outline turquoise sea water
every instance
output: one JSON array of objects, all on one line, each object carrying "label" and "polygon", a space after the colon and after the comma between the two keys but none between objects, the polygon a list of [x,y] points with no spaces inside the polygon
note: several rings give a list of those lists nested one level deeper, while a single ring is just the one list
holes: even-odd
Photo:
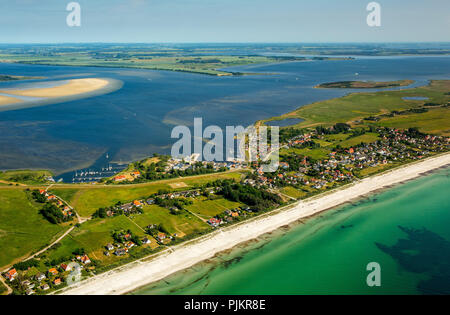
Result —
[{"label": "turquoise sea water", "polygon": [[[410,294],[450,294],[450,167],[368,197],[326,212],[301,224],[280,230],[227,252],[137,291],[133,294]],[[381,267],[381,287],[368,287],[366,283],[368,262],[378,262]]]}]

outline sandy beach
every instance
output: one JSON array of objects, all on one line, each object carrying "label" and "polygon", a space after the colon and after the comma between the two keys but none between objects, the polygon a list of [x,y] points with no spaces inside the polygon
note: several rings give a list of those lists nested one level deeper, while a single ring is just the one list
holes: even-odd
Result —
[{"label": "sandy beach", "polygon": [[182,270],[202,261],[211,258],[218,253],[281,227],[292,223],[302,218],[306,218],[354,199],[403,182],[417,177],[438,168],[450,165],[450,152],[441,155],[407,165],[370,178],[363,179],[345,187],[310,198],[260,216],[251,220],[218,230],[204,237],[181,244],[154,256],[150,259],[148,257],[85,280],[63,290],[59,293],[76,295],[123,294],[158,280],[162,279],[175,272]]}]

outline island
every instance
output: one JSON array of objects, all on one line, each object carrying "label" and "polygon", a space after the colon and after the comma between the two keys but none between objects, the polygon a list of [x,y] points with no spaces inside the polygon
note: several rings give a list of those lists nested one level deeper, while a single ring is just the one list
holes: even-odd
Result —
[{"label": "island", "polygon": [[320,84],[314,87],[316,88],[339,88],[360,89],[364,89],[387,88],[409,86],[415,82],[412,80],[400,80],[396,81],[377,82],[373,81],[344,81],[325,83]]}]

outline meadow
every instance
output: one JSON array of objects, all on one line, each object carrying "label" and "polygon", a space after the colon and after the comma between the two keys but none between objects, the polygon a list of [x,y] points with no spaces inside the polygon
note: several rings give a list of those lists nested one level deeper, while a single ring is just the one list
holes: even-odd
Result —
[{"label": "meadow", "polygon": [[[447,104],[450,100],[450,80],[432,80],[428,86],[392,91],[353,93],[346,96],[314,103],[304,106],[292,112],[262,121],[262,123],[274,120],[280,120],[290,118],[300,118],[305,120],[294,126],[300,128],[313,127],[321,125],[326,126],[330,126],[338,122],[348,123],[353,125],[358,124],[368,124],[363,121],[364,118],[389,113],[393,111],[399,111],[421,107],[428,103]],[[373,124],[383,125],[384,124],[392,126],[399,121],[399,127],[407,128],[412,127],[418,127],[423,131],[432,131],[437,134],[443,134],[448,131],[448,123],[449,107],[443,107],[437,112],[433,112],[438,109],[430,109],[429,113],[413,115],[404,115],[397,117],[389,123],[389,118],[382,119],[378,122],[373,122]],[[425,100],[413,100],[403,99],[406,97],[423,97],[428,98]],[[436,122],[435,117],[440,117]]]},{"label": "meadow", "polygon": [[234,202],[227,200],[223,198],[209,199],[205,197],[200,197],[194,200],[192,205],[185,206],[187,209],[205,219],[209,219],[227,210],[231,210],[243,205],[242,203]]},{"label": "meadow", "polygon": [[8,183],[12,182],[16,183],[29,184],[33,185],[34,184],[41,184],[47,182],[46,177],[52,176],[52,173],[50,171],[42,170],[38,171],[34,170],[14,170],[12,171],[8,171],[0,172],[0,181]]},{"label": "meadow", "polygon": [[143,207],[143,214],[133,216],[132,221],[134,222],[144,230],[148,225],[155,224],[157,225],[162,224],[172,235],[176,234],[180,237],[195,233],[203,232],[210,229],[209,225],[195,216],[186,211],[182,210],[179,214],[175,215],[171,214],[168,209],[160,207],[156,205],[151,205]]},{"label": "meadow", "polygon": [[36,204],[31,198],[28,192],[22,189],[12,188],[5,188],[0,190],[0,253],[0,271],[7,265],[11,264],[47,245],[59,235],[63,233],[65,228],[61,226],[49,223],[39,212],[40,206]]},{"label": "meadow", "polygon": [[129,202],[135,199],[146,198],[150,195],[156,193],[160,190],[174,190],[171,185],[175,183],[184,183],[184,187],[176,190],[186,190],[194,188],[206,183],[219,179],[233,179],[238,180],[241,176],[241,172],[224,173],[212,174],[190,177],[179,178],[141,184],[98,186],[92,185],[88,186],[84,185],[77,189],[75,185],[66,185],[54,186],[51,191],[60,196],[72,205],[82,217],[91,216],[98,208],[107,207],[114,205],[118,202]]},{"label": "meadow", "polygon": [[[144,232],[125,216],[118,216],[110,218],[90,220],[84,223],[79,227],[75,228],[72,232],[59,243],[60,245],[55,248],[48,251],[40,256],[48,261],[57,260],[73,256],[73,252],[79,249],[84,249],[90,258],[101,264],[107,264],[121,259],[115,255],[107,256],[103,254],[106,244],[114,242],[112,235],[113,231],[129,230],[134,234],[142,237],[146,236]],[[153,245],[156,245],[156,241],[152,239]]]},{"label": "meadow", "polygon": [[449,124],[450,120],[450,111],[448,107],[442,108],[431,109],[426,113],[403,115],[390,118],[385,118],[381,120],[378,124],[382,126],[389,127],[394,127],[401,128],[405,129],[411,127],[416,127],[420,130],[425,133],[434,134],[441,134],[446,136],[450,136],[450,128]]}]

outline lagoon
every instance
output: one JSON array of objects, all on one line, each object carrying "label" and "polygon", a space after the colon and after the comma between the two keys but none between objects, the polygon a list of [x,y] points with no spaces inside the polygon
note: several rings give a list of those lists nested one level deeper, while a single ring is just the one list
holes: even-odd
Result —
[{"label": "lagoon", "polygon": [[[354,60],[334,61],[289,62],[277,64],[237,67],[241,71],[268,73],[272,75],[257,75],[218,77],[198,74],[132,69],[85,67],[67,67],[19,64],[0,64],[0,74],[42,77],[46,79],[29,80],[25,83],[44,83],[48,81],[95,77],[115,79],[123,82],[123,88],[109,94],[62,102],[39,107],[18,109],[0,112],[0,169],[35,168],[50,169],[65,178],[70,178],[72,171],[95,166],[103,167],[113,162],[124,163],[146,157],[155,153],[168,153],[174,140],[170,138],[171,129],[178,124],[192,126],[194,117],[202,117],[205,125],[217,125],[223,128],[227,125],[249,125],[257,120],[279,115],[313,102],[343,96],[352,90],[327,90],[313,89],[317,84],[336,81],[355,80],[389,81],[403,79],[415,79],[417,85],[424,85],[431,79],[450,79],[450,57],[432,57],[358,58]],[[9,82],[0,82],[0,89],[12,88],[19,83]],[[103,160],[107,152],[109,156],[108,162]]]}]

